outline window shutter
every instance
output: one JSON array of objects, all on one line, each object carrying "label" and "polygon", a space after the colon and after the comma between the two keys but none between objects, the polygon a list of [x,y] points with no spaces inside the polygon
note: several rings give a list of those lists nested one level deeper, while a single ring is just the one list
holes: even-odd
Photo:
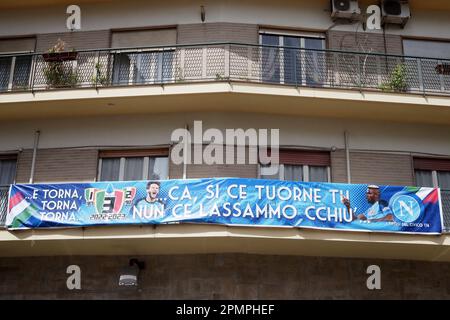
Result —
[{"label": "window shutter", "polygon": [[0,154],[0,160],[17,160],[17,154]]},{"label": "window shutter", "polygon": [[33,36],[29,38],[18,38],[4,39],[0,39],[0,53],[15,53],[34,52],[35,48],[36,40]]},{"label": "window shutter", "polygon": [[315,151],[291,150],[280,150],[280,164],[299,165],[324,166],[330,166],[331,161],[329,152]]},{"label": "window shutter", "polygon": [[166,29],[141,30],[129,31],[118,31],[112,33],[112,42],[111,44],[112,48],[131,48],[136,47],[159,46],[167,46],[176,44],[177,37],[177,33],[175,28],[170,28]]},{"label": "window shutter", "polygon": [[432,170],[441,171],[450,171],[450,159],[427,158],[414,158],[414,169],[423,170],[429,170],[434,171]]},{"label": "window shutter", "polygon": [[125,150],[101,150],[99,153],[99,157],[102,158],[108,158],[129,157],[136,157],[157,156],[161,156],[161,157],[170,155],[169,154],[169,150],[166,148],[157,148],[153,149],[147,149]]}]

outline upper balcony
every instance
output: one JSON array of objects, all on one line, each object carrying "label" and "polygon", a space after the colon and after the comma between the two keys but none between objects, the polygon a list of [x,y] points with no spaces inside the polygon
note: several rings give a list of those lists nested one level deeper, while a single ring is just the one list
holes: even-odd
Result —
[{"label": "upper balcony", "polygon": [[[405,118],[405,111],[410,112],[409,117],[418,120],[425,118],[432,122],[449,123],[450,60],[329,50],[302,49],[290,47],[266,46],[235,43],[213,43],[194,45],[177,45],[166,47],[125,48],[56,53],[0,55],[0,103],[7,104],[34,102],[48,102],[52,100],[76,100],[100,98],[103,104],[112,104],[110,99],[141,96],[218,93],[258,94],[264,98],[276,96],[294,97],[298,96],[305,99],[332,99],[321,111],[354,115],[368,111],[360,105],[362,101],[370,102],[372,107],[383,102],[389,102],[406,105],[406,109],[397,108],[386,113],[390,120]],[[292,112],[301,100],[287,100],[273,104],[283,105]],[[337,112],[337,100],[347,108]],[[30,113],[20,108],[14,109],[17,114]],[[422,108],[426,104],[428,108],[415,113],[415,107]],[[127,93],[122,90],[127,87],[136,89]],[[51,96],[49,92],[60,92],[56,98]],[[224,108],[232,108],[229,103]]]}]

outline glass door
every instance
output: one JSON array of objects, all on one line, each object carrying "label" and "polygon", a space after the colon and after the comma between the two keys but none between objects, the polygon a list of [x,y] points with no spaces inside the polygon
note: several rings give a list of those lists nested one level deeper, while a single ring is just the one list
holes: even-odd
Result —
[{"label": "glass door", "polygon": [[263,46],[262,51],[262,80],[266,82],[286,84],[305,85],[317,86],[323,84],[325,72],[325,53],[322,51],[325,47],[325,41],[323,37],[312,37],[263,33],[260,36],[260,42]]}]

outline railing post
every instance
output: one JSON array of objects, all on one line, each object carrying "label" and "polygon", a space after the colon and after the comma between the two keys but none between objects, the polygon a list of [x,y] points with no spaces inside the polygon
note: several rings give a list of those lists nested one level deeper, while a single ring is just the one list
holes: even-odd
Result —
[{"label": "railing post", "polygon": [[33,65],[31,75],[30,87],[32,92],[34,92],[35,80],[36,76],[36,72],[38,61],[37,63],[38,57],[37,55],[33,55],[32,63]]},{"label": "railing post", "polygon": [[358,85],[360,92],[362,89],[362,73],[360,61],[360,56],[356,53],[355,55],[357,60],[358,76],[357,74],[358,78]]},{"label": "railing post", "polygon": [[333,54],[333,70],[332,68],[333,79],[331,85],[333,88],[340,82],[340,75],[338,67],[338,59],[337,54],[335,51]]},{"label": "railing post", "polygon": [[225,70],[224,71],[224,75],[226,79],[230,80],[230,50],[231,46],[230,45],[226,45],[225,48],[225,54],[224,59],[225,57],[224,66]]},{"label": "railing post", "polygon": [[423,80],[422,63],[421,58],[417,58],[417,62],[418,76],[419,86],[419,90],[423,92],[424,96],[425,94],[425,85]]},{"label": "railing post", "polygon": [[[446,71],[442,70],[442,72],[439,72],[440,86],[441,93],[442,92],[446,91],[445,90],[444,77],[444,72]],[[444,63],[441,59],[438,63],[442,66],[443,69],[444,67]]]},{"label": "railing post", "polygon": [[97,51],[97,55],[94,61],[94,78],[96,91],[98,89],[99,75],[99,69],[98,71],[100,64],[100,51]]},{"label": "railing post", "polygon": [[13,56],[11,60],[10,75],[9,73],[8,87],[7,89],[8,91],[12,91],[13,87],[14,74],[16,61],[16,56]]},{"label": "railing post", "polygon": [[294,76],[295,84],[296,88],[298,88],[298,84],[297,69],[297,55],[298,49],[293,49],[291,50],[295,50],[294,53]]},{"label": "railing post", "polygon": [[181,48],[181,52],[180,63],[181,66],[179,68],[179,80],[183,80],[185,77],[185,50],[186,50],[185,48]]},{"label": "railing post", "polygon": [[376,57],[377,69],[377,88],[381,88],[380,87],[383,83],[383,81],[381,72],[381,64],[380,57],[378,56]]},{"label": "railing post", "polygon": [[251,78],[252,62],[251,58],[252,52],[252,48],[253,47],[249,46],[247,48],[247,79],[250,80]]},{"label": "railing post", "polygon": [[208,47],[206,46],[204,46],[202,50],[202,80],[206,80],[207,78],[207,53]]},{"label": "railing post", "polygon": [[163,84],[164,82],[164,59],[165,51],[163,47],[163,50],[161,52],[161,60],[160,77],[160,83]]}]

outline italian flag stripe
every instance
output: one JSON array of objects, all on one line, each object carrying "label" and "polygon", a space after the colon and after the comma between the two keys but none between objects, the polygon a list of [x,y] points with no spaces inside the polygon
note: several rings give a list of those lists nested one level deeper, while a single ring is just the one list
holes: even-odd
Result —
[{"label": "italian flag stripe", "polygon": [[24,226],[26,221],[32,216],[36,215],[37,213],[37,211],[33,206],[29,205],[26,209],[17,215],[12,222],[11,227],[12,228],[19,228]]},{"label": "italian flag stripe", "polygon": [[7,216],[6,225],[10,225],[16,218],[18,216],[27,209],[30,205],[26,200],[22,198],[22,201],[21,201],[13,207],[12,208]]}]

